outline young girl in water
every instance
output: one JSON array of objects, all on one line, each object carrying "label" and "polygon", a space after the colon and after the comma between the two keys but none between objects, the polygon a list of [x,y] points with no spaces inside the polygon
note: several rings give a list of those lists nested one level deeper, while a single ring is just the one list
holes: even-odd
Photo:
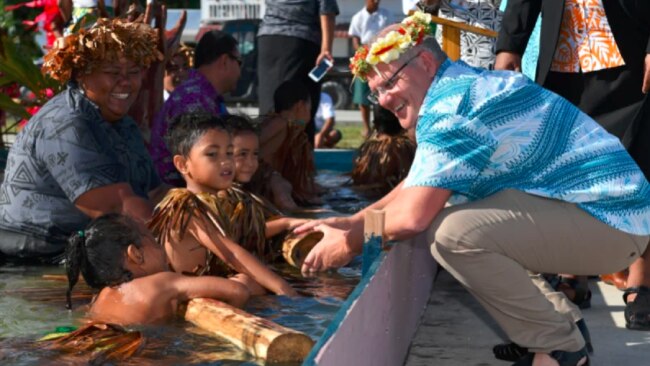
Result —
[{"label": "young girl in water", "polygon": [[89,287],[101,290],[91,303],[89,315],[95,321],[125,325],[154,323],[169,319],[176,314],[178,305],[193,298],[207,297],[217,299],[242,308],[250,295],[245,285],[234,280],[210,276],[206,277],[189,277],[169,271],[165,252],[145,226],[124,215],[116,214],[107,214],[92,221],[84,230],[71,235],[66,252],[66,269],[69,285],[67,293],[67,306],[71,309],[71,291],[77,282],[80,272]]}]

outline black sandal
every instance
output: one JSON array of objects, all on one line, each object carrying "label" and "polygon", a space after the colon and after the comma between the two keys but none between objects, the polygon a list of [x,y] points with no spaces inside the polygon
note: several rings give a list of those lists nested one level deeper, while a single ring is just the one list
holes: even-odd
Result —
[{"label": "black sandal", "polygon": [[[575,278],[568,278],[557,275],[544,275],[545,278],[556,291],[564,292],[567,297],[571,301],[581,309],[587,309],[591,307],[592,292],[589,288],[587,281],[582,281]],[[564,290],[573,290],[573,296],[568,296]]]},{"label": "black sandal", "polygon": [[[586,347],[580,350],[575,352],[561,351],[553,351],[549,354],[552,358],[558,362],[559,366],[575,366],[579,365],[584,366],[588,366],[590,362]],[[515,362],[511,366],[532,366],[535,354],[533,353],[527,353],[526,355]],[[580,364],[580,361],[585,357],[585,363]]]},{"label": "black sandal", "polygon": [[[493,353],[496,359],[513,362],[520,359],[528,354],[528,349],[513,342],[498,344],[493,347]],[[582,335],[585,341],[585,348],[589,354],[593,354],[593,347],[591,342],[590,333],[583,318],[575,323],[576,324]]]},{"label": "black sandal", "polygon": [[513,342],[498,344],[493,347],[493,353],[495,358],[499,360],[514,362],[520,359],[528,354],[528,349],[517,344]]},{"label": "black sandal", "polygon": [[[623,299],[626,305],[624,313],[624,317],[626,322],[626,329],[646,331],[650,329],[650,288],[643,286],[639,286],[637,287],[631,287],[624,290]],[[630,294],[637,294],[635,300],[630,302],[627,299]]]}]

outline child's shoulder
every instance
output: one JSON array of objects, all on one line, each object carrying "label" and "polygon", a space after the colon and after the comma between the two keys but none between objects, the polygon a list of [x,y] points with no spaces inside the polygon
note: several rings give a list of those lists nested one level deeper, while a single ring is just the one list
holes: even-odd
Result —
[{"label": "child's shoulder", "polygon": [[188,206],[194,207],[201,202],[208,203],[216,202],[221,198],[221,194],[216,194],[208,192],[202,192],[196,193],[184,188],[173,188],[175,189],[170,189],[166,195],[156,207],[154,215],[158,214],[158,212],[168,210],[176,210],[185,208]]},{"label": "child's shoulder", "polygon": [[289,121],[285,118],[279,115],[269,115],[264,121],[262,125],[264,130],[280,130],[285,128],[289,125]]},{"label": "child's shoulder", "polygon": [[224,235],[229,231],[229,220],[224,214],[224,209],[221,207],[224,201],[219,195],[207,192],[195,193],[183,188],[172,189],[158,205],[155,210],[149,225],[150,229],[159,242],[164,243],[173,235],[175,235],[182,239],[189,224],[195,220],[199,220],[214,224],[216,225],[220,232]]},{"label": "child's shoulder", "polygon": [[162,288],[161,285],[168,285],[173,283],[173,281],[177,279],[183,275],[170,271],[163,271],[134,279],[134,280],[122,285],[128,285],[141,287],[144,286],[154,285],[158,288]]}]

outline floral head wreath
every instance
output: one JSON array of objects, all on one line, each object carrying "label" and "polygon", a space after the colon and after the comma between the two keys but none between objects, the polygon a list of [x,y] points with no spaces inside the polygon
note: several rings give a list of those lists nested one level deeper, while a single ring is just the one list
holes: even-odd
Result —
[{"label": "floral head wreath", "polygon": [[148,25],[137,20],[132,22],[118,18],[113,19],[101,18],[91,28],[78,30],[78,32],[57,40],[50,51],[44,57],[43,71],[59,82],[66,82],[72,78],[75,71],[90,71],[104,62],[118,61],[120,57],[125,57],[140,66],[147,67],[153,62],[163,60],[163,54],[157,49],[158,41],[158,33]]},{"label": "floral head wreath", "polygon": [[389,63],[397,59],[406,51],[412,47],[420,44],[425,37],[432,34],[435,28],[431,22],[431,15],[423,12],[416,12],[403,20],[399,29],[388,32],[384,37],[378,39],[369,46],[363,46],[358,49],[355,54],[350,60],[350,68],[354,77],[366,81],[368,73],[380,63]]}]

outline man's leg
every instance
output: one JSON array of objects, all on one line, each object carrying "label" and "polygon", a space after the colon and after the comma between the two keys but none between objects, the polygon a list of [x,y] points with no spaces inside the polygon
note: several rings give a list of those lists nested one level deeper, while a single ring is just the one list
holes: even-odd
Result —
[{"label": "man's leg", "polygon": [[508,190],[479,201],[444,209],[433,224],[435,235],[432,252],[436,260],[464,285],[497,321],[512,341],[534,352],[547,353],[556,350],[575,352],[584,348],[584,340],[573,321],[557,311],[544,292],[531,281],[528,271],[550,273],[572,272],[581,275],[610,272],[626,267],[644,251],[649,237],[633,236],[612,228],[571,204]]},{"label": "man's leg", "polygon": [[[533,282],[553,305],[555,311],[563,315],[570,321],[576,323],[587,345],[587,351],[592,354],[593,348],[590,335],[579,308],[571,301],[567,297],[563,292],[555,290],[544,277],[542,274],[529,272],[529,276]],[[514,362],[523,357],[528,353],[528,349],[513,342],[507,342],[498,344],[493,347],[493,353],[496,358],[501,360]]]},{"label": "man's leg", "polygon": [[362,122],[362,136],[364,139],[368,137],[370,132],[370,109],[371,109],[369,105],[359,104]]},{"label": "man's leg", "polygon": [[364,139],[368,137],[370,132],[370,121],[371,107],[372,107],[368,98],[370,91],[369,87],[367,83],[359,79],[355,79],[353,87],[353,103],[358,104],[360,109],[362,124],[362,136]]}]

